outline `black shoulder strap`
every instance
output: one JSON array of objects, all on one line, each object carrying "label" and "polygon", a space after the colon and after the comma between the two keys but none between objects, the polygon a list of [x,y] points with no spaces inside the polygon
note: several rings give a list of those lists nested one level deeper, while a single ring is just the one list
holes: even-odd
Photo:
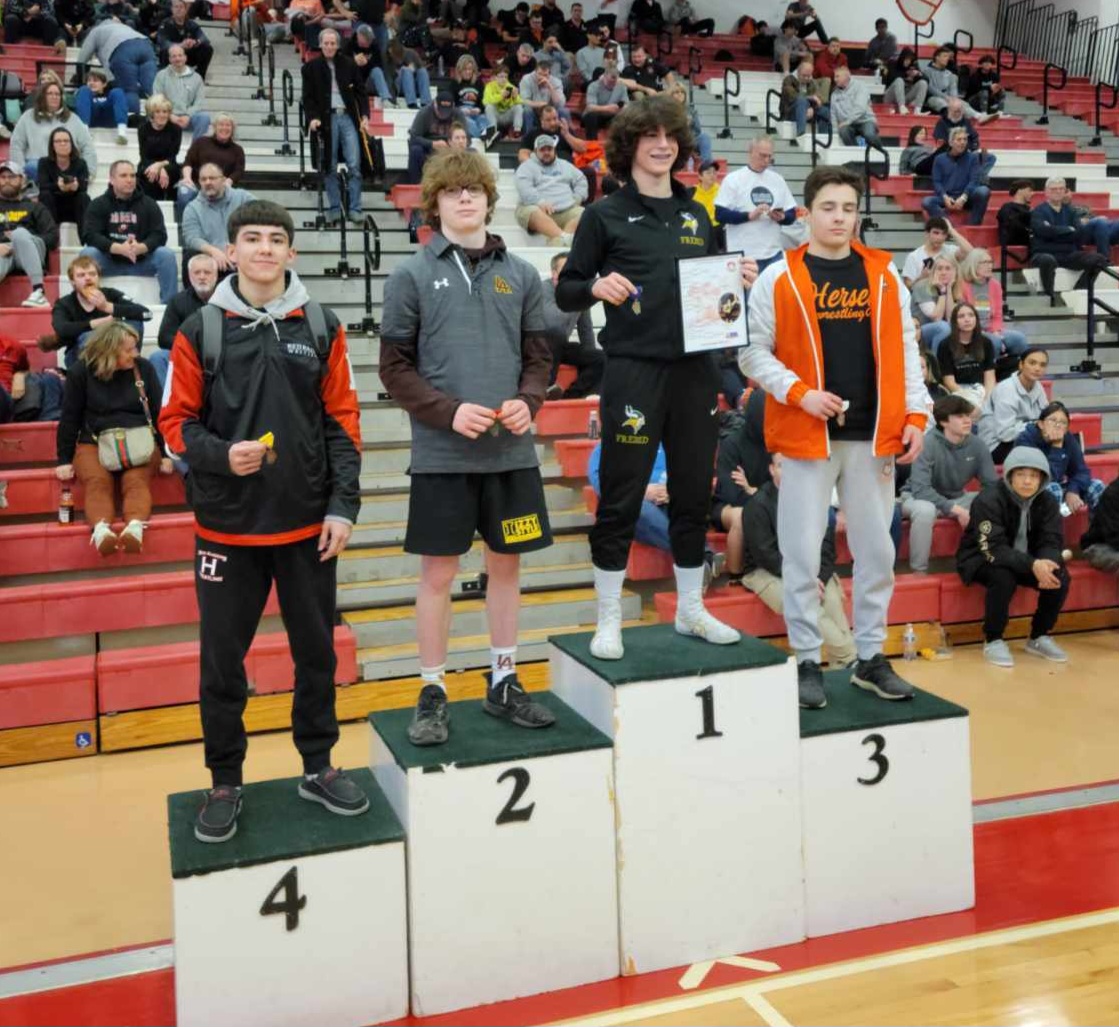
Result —
[{"label": "black shoulder strap", "polygon": [[215,305],[207,303],[200,308],[201,326],[201,346],[204,375],[208,378],[213,378],[219,365],[223,346],[223,329],[224,311]]},{"label": "black shoulder strap", "polygon": [[317,301],[309,300],[304,307],[304,316],[313,335],[316,351],[320,359],[325,362],[329,359],[332,340],[328,334],[325,316],[322,306]]}]

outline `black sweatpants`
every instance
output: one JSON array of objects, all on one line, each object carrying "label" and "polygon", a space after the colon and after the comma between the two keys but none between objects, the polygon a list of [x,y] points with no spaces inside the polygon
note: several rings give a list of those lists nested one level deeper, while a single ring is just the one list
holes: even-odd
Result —
[{"label": "black sweatpants", "polygon": [[336,559],[320,562],[316,536],[297,543],[264,547],[227,545],[196,538],[196,589],[200,613],[201,665],[200,701],[206,766],[211,770],[214,785],[240,785],[247,742],[243,716],[249,691],[243,662],[257,629],[274,580],[295,667],[292,721],[295,745],[302,757],[304,773],[317,773],[329,767],[331,751],[339,736],[335,707],[335,657],[333,635],[336,600]]},{"label": "black sweatpants", "polygon": [[568,399],[582,398],[600,392],[605,360],[603,352],[592,346],[585,347],[577,342],[571,342],[556,335],[549,335],[548,340],[554,357],[548,385],[555,384],[560,366],[565,363],[575,367],[578,372],[576,379],[564,390],[563,398]]},{"label": "black sweatpants", "polygon": [[720,382],[714,358],[706,354],[665,362],[608,356],[603,377],[599,506],[590,537],[593,564],[604,571],[624,570],[659,443],[665,448],[668,482],[669,535],[674,561],[679,567],[698,568],[703,562],[718,430],[718,397]]},{"label": "black sweatpants", "polygon": [[1032,619],[1030,638],[1036,638],[1048,634],[1054,627],[1065,601],[1070,583],[1067,569],[1062,566],[1059,572],[1061,587],[1057,589],[1040,589],[1032,572],[1020,573],[1005,567],[988,564],[979,568],[974,580],[986,587],[984,626],[985,640],[990,641],[1002,638],[1009,618],[1009,607],[1015,591],[1018,586],[1033,588],[1038,592],[1038,603]]}]

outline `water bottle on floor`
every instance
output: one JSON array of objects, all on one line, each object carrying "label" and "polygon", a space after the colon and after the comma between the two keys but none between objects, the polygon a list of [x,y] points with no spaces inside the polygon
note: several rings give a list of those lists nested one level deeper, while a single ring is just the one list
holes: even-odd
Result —
[{"label": "water bottle on floor", "polygon": [[917,637],[912,623],[908,623],[903,634],[903,655],[905,661],[911,661],[917,659],[918,654],[917,645]]}]

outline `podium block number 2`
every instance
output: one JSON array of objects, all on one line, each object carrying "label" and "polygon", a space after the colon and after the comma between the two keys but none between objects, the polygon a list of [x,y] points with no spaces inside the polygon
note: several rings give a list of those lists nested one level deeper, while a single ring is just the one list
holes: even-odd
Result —
[{"label": "podium block number 2", "polygon": [[[307,905],[307,896],[299,896],[298,867],[293,865],[281,878],[264,901],[260,910],[260,915],[265,916],[284,913],[286,921],[286,930],[290,932],[298,928],[300,912]],[[276,898],[283,891],[283,901],[277,903]]]},{"label": "podium block number 2", "polygon": [[510,797],[496,818],[495,823],[499,825],[508,823],[529,821],[535,808],[535,802],[531,802],[525,806],[518,808],[518,804],[529,787],[530,777],[528,770],[522,767],[514,767],[503,772],[497,779],[498,785],[508,779],[512,779],[513,785]]},{"label": "podium block number 2", "polygon": [[883,735],[873,732],[862,740],[863,745],[873,745],[874,751],[866,758],[875,765],[876,769],[872,777],[857,777],[858,783],[868,786],[872,786],[881,782],[886,776],[890,767],[889,760],[885,754],[886,741]]}]

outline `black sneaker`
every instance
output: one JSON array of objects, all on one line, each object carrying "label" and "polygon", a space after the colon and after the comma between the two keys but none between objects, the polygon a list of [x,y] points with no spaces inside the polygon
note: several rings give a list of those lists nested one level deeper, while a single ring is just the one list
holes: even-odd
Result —
[{"label": "black sneaker", "polygon": [[820,709],[826,707],[827,703],[823,682],[823,676],[820,664],[810,659],[797,663],[799,706],[806,709]]},{"label": "black sneaker", "polygon": [[408,728],[408,736],[411,743],[417,746],[430,746],[446,743],[449,733],[449,714],[446,695],[443,689],[434,684],[427,684],[421,690],[413,719]]},{"label": "black sneaker", "polygon": [[524,690],[515,675],[507,675],[497,687],[492,686],[492,672],[486,672],[487,690],[483,706],[484,711],[493,716],[509,720],[517,726],[528,728],[544,728],[552,725],[555,720],[554,714],[543,705],[533,700]]},{"label": "black sneaker", "polygon": [[894,672],[890,663],[882,653],[878,653],[869,660],[859,660],[855,666],[851,679],[853,685],[876,694],[880,698],[888,700],[905,700],[914,698],[914,689],[911,685]]},{"label": "black sneaker", "polygon": [[229,840],[237,833],[237,818],[241,810],[242,802],[241,788],[232,786],[217,786],[205,793],[205,800],[196,817],[194,829],[195,836],[199,841],[207,843],[219,843]]},{"label": "black sneaker", "polygon": [[365,792],[338,768],[328,768],[311,778],[301,780],[298,787],[298,793],[301,798],[320,803],[330,811],[339,815],[352,816],[364,813],[369,807],[369,801]]}]

